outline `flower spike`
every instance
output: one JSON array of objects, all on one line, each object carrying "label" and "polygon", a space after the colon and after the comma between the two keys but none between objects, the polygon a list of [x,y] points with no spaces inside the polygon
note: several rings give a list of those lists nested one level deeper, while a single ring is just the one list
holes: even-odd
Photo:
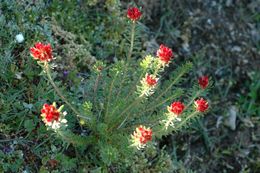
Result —
[{"label": "flower spike", "polygon": [[44,122],[46,126],[48,126],[54,130],[55,131],[63,126],[66,127],[67,125],[67,121],[64,117],[66,114],[66,112],[64,112],[62,113],[61,111],[63,107],[62,105],[58,110],[56,107],[56,103],[51,104],[53,105],[45,104],[44,104],[42,109],[41,112],[42,121]]},{"label": "flower spike", "polygon": [[152,87],[156,85],[158,80],[158,79],[149,74],[146,74],[146,76],[145,81],[148,86]]},{"label": "flower spike", "polygon": [[33,48],[32,46],[30,49],[31,56],[33,57],[33,58],[42,62],[48,62],[52,60],[53,58],[52,53],[52,49],[50,44],[46,44],[46,45],[40,42],[36,43]]},{"label": "flower spike", "polygon": [[142,84],[139,88],[140,93],[141,93],[140,97],[146,95],[144,96],[149,96],[153,94],[154,92],[154,90],[157,84],[159,79],[155,76],[147,73],[143,79],[141,80],[141,84]]},{"label": "flower spike", "polygon": [[167,120],[163,120],[164,125],[165,123],[165,127],[167,130],[169,126],[170,126],[174,127],[174,123],[178,121],[181,121],[181,118],[179,117],[182,113],[185,107],[183,103],[178,101],[175,102],[174,102],[169,106],[168,106],[167,110],[168,108],[168,113],[166,113]]},{"label": "flower spike", "polygon": [[183,103],[178,101],[174,102],[168,107],[168,110],[169,112],[174,114],[178,116],[179,115],[182,113],[185,107]]},{"label": "flower spike", "polygon": [[160,61],[163,65],[168,65],[170,61],[173,56],[173,53],[171,49],[162,44],[161,43],[159,50],[157,51],[157,55]]},{"label": "flower spike", "polygon": [[201,98],[199,99],[198,99],[193,103],[195,103],[195,107],[198,112],[203,112],[207,111],[208,107],[209,107],[208,103],[205,99]]},{"label": "flower spike", "polygon": [[127,12],[127,17],[133,21],[134,22],[140,19],[140,18],[142,14],[138,8],[136,7],[132,7],[128,9]]},{"label": "flower spike", "polygon": [[198,79],[199,86],[203,89],[207,88],[208,84],[209,84],[209,80],[208,76],[203,76]]},{"label": "flower spike", "polygon": [[131,139],[133,144],[131,145],[137,147],[138,150],[143,148],[145,147],[147,142],[152,140],[152,129],[148,128],[145,127],[145,126],[139,125],[141,126],[137,127],[133,134],[131,135]]}]

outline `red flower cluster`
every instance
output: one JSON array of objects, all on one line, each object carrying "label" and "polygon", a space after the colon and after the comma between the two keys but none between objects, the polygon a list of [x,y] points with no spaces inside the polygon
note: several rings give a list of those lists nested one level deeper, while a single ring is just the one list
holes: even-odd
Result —
[{"label": "red flower cluster", "polygon": [[132,7],[128,9],[127,12],[127,17],[133,21],[135,21],[139,20],[142,14],[139,9],[135,7]]},{"label": "red flower cluster", "polygon": [[168,108],[169,112],[171,112],[175,114],[176,115],[180,115],[183,111],[185,107],[184,104],[178,101],[177,102],[173,102]]},{"label": "red flower cluster", "polygon": [[197,100],[196,99],[195,104],[196,110],[200,112],[204,112],[208,109],[208,105],[209,106],[207,101],[202,98],[201,98]]},{"label": "red flower cluster", "polygon": [[30,48],[31,55],[34,59],[39,60],[43,62],[48,62],[52,60],[53,58],[52,53],[52,49],[50,44],[45,45],[40,42],[37,43],[33,46],[35,47]]},{"label": "red flower cluster", "polygon": [[203,76],[198,79],[199,86],[203,89],[205,89],[208,85],[209,81],[208,76]]},{"label": "red flower cluster", "polygon": [[140,126],[138,127],[137,127],[135,132],[131,135],[133,142],[132,146],[136,146],[139,149],[144,147],[147,142],[152,140],[152,130],[149,128],[144,127],[146,126]]},{"label": "red flower cluster", "polygon": [[161,61],[162,62],[165,64],[168,64],[172,57],[173,57],[173,53],[171,49],[162,44],[157,52],[157,55]]},{"label": "red flower cluster", "polygon": [[49,123],[54,121],[58,121],[60,116],[60,112],[56,109],[56,107],[52,105],[44,104],[42,109],[41,112],[42,113],[41,116],[45,118],[43,119],[47,120],[45,121]]},{"label": "red flower cluster", "polygon": [[145,126],[140,126],[136,129],[136,133],[133,135],[137,138],[138,138],[141,144],[146,144],[147,142],[152,140],[152,130],[148,128],[143,127]]},{"label": "red flower cluster", "polygon": [[148,86],[149,85],[151,87],[155,85],[156,85],[157,81],[157,79],[148,74],[147,73],[145,80]]}]

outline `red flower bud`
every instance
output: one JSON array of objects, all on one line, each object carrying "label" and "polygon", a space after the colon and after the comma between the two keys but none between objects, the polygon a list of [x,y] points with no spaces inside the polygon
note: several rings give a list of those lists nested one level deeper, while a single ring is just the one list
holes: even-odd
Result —
[{"label": "red flower bud", "polygon": [[165,64],[168,64],[172,57],[173,57],[173,53],[171,49],[162,44],[157,52],[157,55],[161,61],[162,62]]},{"label": "red flower bud", "polygon": [[136,133],[133,135],[137,138],[138,138],[141,144],[145,144],[149,141],[151,141],[152,137],[152,130],[148,128],[145,128],[144,126],[140,126],[136,129]]},{"label": "red flower bud", "polygon": [[142,14],[139,9],[135,7],[132,7],[128,9],[127,12],[127,17],[133,21],[135,21],[139,20]]},{"label": "red flower bud", "polygon": [[173,102],[168,108],[169,112],[171,112],[175,114],[176,115],[180,115],[183,111],[185,107],[184,104],[178,101],[177,102]]},{"label": "red flower bud", "polygon": [[52,60],[53,58],[52,53],[52,49],[50,44],[45,45],[40,42],[36,43],[33,48],[32,46],[30,49],[30,51],[31,55],[34,59],[39,60],[43,62],[48,62]]},{"label": "red flower bud", "polygon": [[201,98],[197,100],[196,99],[195,104],[196,110],[200,112],[204,112],[208,109],[208,105],[209,106],[207,101],[202,98]]},{"label": "red flower bud", "polygon": [[205,89],[208,85],[209,81],[208,76],[203,76],[198,79],[199,86],[203,89]]},{"label": "red flower bud", "polygon": [[151,87],[155,85],[156,85],[157,81],[157,79],[152,76],[148,74],[147,74],[145,79],[147,84]]}]

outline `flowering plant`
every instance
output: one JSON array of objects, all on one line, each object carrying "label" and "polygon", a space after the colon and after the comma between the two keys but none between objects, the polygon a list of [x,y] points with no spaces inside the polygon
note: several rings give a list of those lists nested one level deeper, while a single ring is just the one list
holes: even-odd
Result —
[{"label": "flowering plant", "polygon": [[[67,125],[70,121],[65,119],[65,114],[61,112],[62,106],[58,109],[55,103],[51,105],[44,104],[41,113],[43,123],[57,134],[63,141],[73,145],[78,150],[88,156],[84,157],[91,163],[95,160],[95,164],[100,166],[106,172],[112,166],[117,167],[115,163],[118,162],[126,166],[128,161],[133,159],[135,155],[144,150],[155,145],[155,141],[163,136],[187,126],[190,121],[208,110],[209,104],[204,98],[196,99],[206,91],[210,84],[207,76],[199,79],[192,89],[190,97],[186,97],[185,90],[177,87],[184,75],[187,74],[192,67],[192,63],[187,62],[175,70],[169,83],[165,82],[162,74],[169,65],[174,62],[172,48],[162,44],[157,51],[156,55],[148,55],[138,60],[134,59],[133,55],[136,25],[141,16],[141,11],[135,7],[128,9],[127,16],[130,20],[131,30],[130,46],[125,59],[119,61],[106,67],[103,62],[97,61],[91,68],[91,75],[83,85],[89,85],[86,91],[88,99],[75,104],[70,101],[59,88],[52,74],[52,63],[54,59],[52,52],[52,48],[50,44],[37,43],[30,49],[31,55],[38,63],[42,68],[49,82],[53,87],[56,93],[64,104],[64,109],[68,110],[70,115],[74,115],[79,132],[73,132]],[[130,169],[132,165],[128,165],[125,169]],[[140,65],[136,68],[136,60]]]}]

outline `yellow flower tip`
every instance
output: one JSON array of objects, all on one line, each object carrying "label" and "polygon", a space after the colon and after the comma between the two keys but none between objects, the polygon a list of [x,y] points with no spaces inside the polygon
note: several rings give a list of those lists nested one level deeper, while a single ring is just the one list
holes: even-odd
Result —
[{"label": "yellow flower tip", "polygon": [[81,125],[85,125],[87,123],[82,119],[81,118],[79,122]]}]

